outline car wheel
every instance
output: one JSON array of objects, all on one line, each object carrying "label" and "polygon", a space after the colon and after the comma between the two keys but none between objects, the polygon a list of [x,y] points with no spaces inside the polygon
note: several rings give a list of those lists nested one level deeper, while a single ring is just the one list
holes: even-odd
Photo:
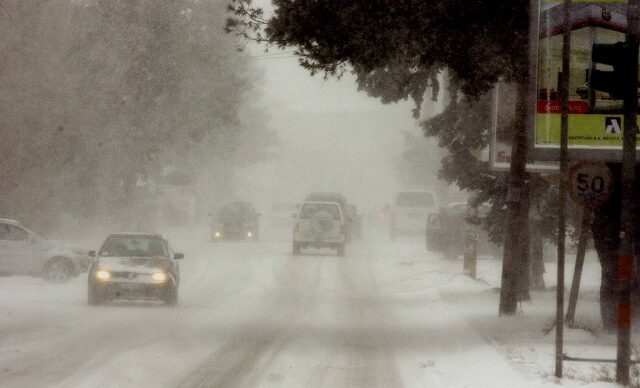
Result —
[{"label": "car wheel", "polygon": [[46,266],[44,272],[44,276],[46,280],[56,283],[65,283],[69,281],[73,274],[73,271],[71,266],[66,259],[59,258],[57,259],[52,259]]},{"label": "car wheel", "polygon": [[297,255],[296,256],[301,254],[301,248],[299,243],[294,242],[293,245],[293,250],[292,248],[293,255]]},{"label": "car wheel", "polygon": [[171,287],[166,291],[164,296],[163,299],[164,303],[172,307],[176,306],[178,302],[178,291],[177,287]]},{"label": "car wheel", "polygon": [[339,244],[337,248],[337,255],[340,257],[344,257],[345,255],[345,244]]}]

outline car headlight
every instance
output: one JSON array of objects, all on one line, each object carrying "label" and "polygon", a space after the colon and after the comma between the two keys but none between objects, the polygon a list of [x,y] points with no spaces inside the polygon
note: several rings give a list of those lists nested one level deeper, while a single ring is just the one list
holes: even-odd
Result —
[{"label": "car headlight", "polygon": [[217,230],[214,234],[215,239],[216,238],[220,238],[221,237],[221,233],[218,231]]},{"label": "car headlight", "polygon": [[254,234],[250,231],[248,232],[247,233],[247,237],[251,238],[253,235]]},{"label": "car headlight", "polygon": [[111,277],[111,275],[109,271],[103,270],[99,270],[95,273],[95,277],[100,280],[105,281],[109,280]]},{"label": "car headlight", "polygon": [[151,278],[153,281],[160,282],[165,282],[167,279],[168,278],[166,273],[162,272],[155,272],[151,274]]}]

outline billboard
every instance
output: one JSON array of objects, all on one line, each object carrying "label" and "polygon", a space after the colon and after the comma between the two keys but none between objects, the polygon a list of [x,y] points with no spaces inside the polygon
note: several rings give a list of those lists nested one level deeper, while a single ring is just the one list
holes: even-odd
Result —
[{"label": "billboard", "polygon": [[[623,101],[615,89],[616,55],[619,42],[624,42],[627,25],[627,2],[616,0],[594,2],[590,1],[573,0],[570,13],[571,27],[571,39],[569,93],[569,159],[621,161],[623,117]],[[530,133],[533,155],[538,160],[557,160],[559,156],[561,115],[561,105],[559,92],[562,64],[563,5],[561,0],[540,0],[537,36],[537,65],[535,94],[535,123]]]}]

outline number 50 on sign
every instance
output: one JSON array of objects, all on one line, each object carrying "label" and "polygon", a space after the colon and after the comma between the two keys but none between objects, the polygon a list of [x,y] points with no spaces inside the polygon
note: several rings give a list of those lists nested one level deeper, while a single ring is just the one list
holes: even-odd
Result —
[{"label": "number 50 on sign", "polygon": [[580,162],[570,167],[568,181],[570,196],[578,203],[582,206],[589,208],[596,208],[605,204],[609,199],[611,195],[613,187],[613,174],[604,162]]}]

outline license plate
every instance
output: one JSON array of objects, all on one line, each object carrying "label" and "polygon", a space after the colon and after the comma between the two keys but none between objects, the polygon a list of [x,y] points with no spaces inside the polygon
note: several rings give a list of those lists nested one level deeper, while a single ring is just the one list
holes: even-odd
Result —
[{"label": "license plate", "polygon": [[122,289],[131,290],[139,289],[141,287],[139,284],[135,283],[121,283],[120,286]]}]

